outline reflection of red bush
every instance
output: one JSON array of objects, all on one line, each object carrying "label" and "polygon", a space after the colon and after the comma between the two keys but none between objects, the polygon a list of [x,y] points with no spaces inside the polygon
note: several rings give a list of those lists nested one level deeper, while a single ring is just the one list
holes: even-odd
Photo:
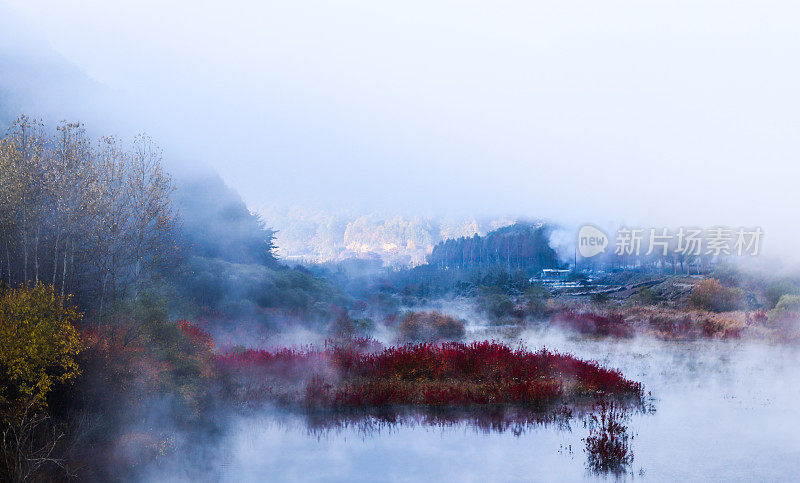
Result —
[{"label": "reflection of red bush", "polygon": [[625,423],[627,416],[626,408],[618,406],[612,401],[601,400],[595,407],[596,412],[591,414],[588,420],[589,436],[584,439],[590,469],[595,472],[601,473],[605,472],[618,473],[633,461],[633,454],[629,445],[628,429]]},{"label": "reflection of red bush", "polygon": [[[544,405],[565,397],[594,396],[598,394],[641,395],[641,384],[623,378],[619,372],[603,368],[597,362],[580,360],[571,356],[546,351],[530,352],[523,349],[514,350],[502,344],[487,341],[468,344],[454,342],[441,344],[410,344],[369,352],[357,346],[334,346],[321,350],[302,350],[282,349],[275,352],[251,350],[217,356],[217,368],[235,384],[256,387],[270,380],[269,391],[244,389],[235,392],[240,395],[272,397],[318,407],[364,407],[396,404],[441,406],[448,405],[503,404]],[[299,378],[305,382],[302,386],[276,393],[276,387],[288,387]]]}]

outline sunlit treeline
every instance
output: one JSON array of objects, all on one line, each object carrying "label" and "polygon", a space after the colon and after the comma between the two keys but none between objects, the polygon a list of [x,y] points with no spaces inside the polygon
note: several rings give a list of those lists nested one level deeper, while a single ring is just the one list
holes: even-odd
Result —
[{"label": "sunlit treeline", "polygon": [[39,282],[52,284],[60,294],[71,293],[101,309],[108,301],[135,294],[156,268],[168,262],[167,255],[174,244],[178,218],[171,205],[172,179],[162,166],[161,152],[149,137],[140,134],[129,147],[114,137],[104,137],[94,141],[88,138],[81,124],[62,122],[53,130],[36,120],[23,116],[13,122],[0,142],[0,281],[10,285]]}]

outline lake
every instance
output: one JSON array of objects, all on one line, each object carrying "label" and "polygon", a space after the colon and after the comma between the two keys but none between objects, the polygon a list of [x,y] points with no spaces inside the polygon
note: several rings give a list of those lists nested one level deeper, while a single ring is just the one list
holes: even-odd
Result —
[{"label": "lake", "polygon": [[[468,420],[432,425],[417,417],[391,424],[369,419],[328,428],[302,415],[267,410],[254,415],[230,417],[225,431],[193,456],[179,453],[170,461],[146,472],[144,478],[172,479],[197,478],[198,468],[203,467],[200,478],[236,481],[282,480],[377,481],[506,481],[510,480],[571,481],[604,479],[765,481],[795,479],[800,470],[800,417],[797,413],[800,389],[800,349],[759,343],[720,341],[665,342],[650,339],[598,340],[573,337],[556,330],[545,329],[522,332],[504,342],[566,352],[620,369],[626,377],[640,381],[651,394],[653,411],[631,412],[627,423],[634,459],[622,476],[589,471],[583,440],[588,434],[583,415],[577,414],[566,424],[526,425],[501,431]],[[502,332],[473,327],[471,339],[500,338]]]}]

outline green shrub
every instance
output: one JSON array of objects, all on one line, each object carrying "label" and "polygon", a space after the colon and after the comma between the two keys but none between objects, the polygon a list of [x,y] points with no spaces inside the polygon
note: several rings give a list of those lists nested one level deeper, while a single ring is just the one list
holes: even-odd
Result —
[{"label": "green shrub", "polygon": [[549,292],[543,287],[539,285],[534,285],[526,290],[523,296],[526,314],[530,316],[536,317],[544,315],[547,313],[547,303],[550,298]]},{"label": "green shrub", "polygon": [[434,311],[435,312],[409,312],[405,314],[399,329],[400,340],[416,342],[433,342],[441,340],[457,340],[462,338],[465,334],[465,325],[463,321],[442,314]]},{"label": "green shrub", "polygon": [[331,326],[330,331],[333,336],[337,338],[343,338],[364,337],[370,335],[374,330],[375,325],[373,320],[367,317],[361,318],[352,318],[345,313],[338,316]]},{"label": "green shrub", "polygon": [[659,301],[659,297],[655,291],[647,287],[643,287],[638,290],[637,297],[638,301],[644,304],[653,304]]},{"label": "green shrub", "polygon": [[775,308],[784,295],[800,295],[800,289],[795,282],[788,279],[782,279],[770,283],[765,290],[764,293],[769,308]]},{"label": "green shrub", "polygon": [[498,287],[494,286],[492,287],[480,287],[478,290],[478,302],[480,309],[491,317],[497,319],[501,319],[508,316],[514,315],[515,309],[515,303]]},{"label": "green shrub", "polygon": [[780,326],[795,325],[800,319],[800,295],[787,295],[789,294],[781,296],[774,309],[769,312],[768,319],[768,324],[774,326]]}]

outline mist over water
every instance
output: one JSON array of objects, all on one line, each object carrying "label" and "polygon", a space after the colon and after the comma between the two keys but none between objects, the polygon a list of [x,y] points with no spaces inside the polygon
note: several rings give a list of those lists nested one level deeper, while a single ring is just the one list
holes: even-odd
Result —
[{"label": "mist over water", "polygon": [[[652,398],[650,410],[630,412],[628,424],[634,460],[621,479],[660,481],[694,481],[789,480],[799,469],[800,446],[797,402],[800,397],[800,349],[753,342],[721,341],[666,342],[642,337],[632,340],[585,339],[553,328],[527,330],[505,341],[513,345],[522,343],[530,349],[543,347],[597,361],[622,371],[625,376],[642,382]],[[588,435],[584,414],[577,413],[564,423],[521,425],[502,431],[475,424],[468,419],[434,425],[413,417],[391,423],[368,417],[331,425],[304,414],[270,409],[229,418],[221,435],[202,447],[188,445],[186,454],[177,453],[159,468],[150,468],[140,479],[181,479],[202,469],[225,481],[294,480],[492,481],[524,480],[567,481],[616,478],[588,470],[583,440]],[[468,339],[503,338],[494,328],[492,337],[485,335],[486,326],[476,322]]]}]

